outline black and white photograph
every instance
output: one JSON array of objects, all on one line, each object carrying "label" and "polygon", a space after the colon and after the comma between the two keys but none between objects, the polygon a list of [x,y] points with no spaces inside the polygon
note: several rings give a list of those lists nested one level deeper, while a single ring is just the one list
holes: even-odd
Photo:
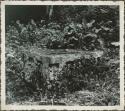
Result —
[{"label": "black and white photograph", "polygon": [[3,1],[1,5],[1,76],[1,105],[2,109],[14,110],[49,109],[53,109],[82,110],[86,109],[87,110],[123,110],[124,108],[124,2],[120,1],[113,2],[105,1],[75,1],[77,2],[69,1],[31,1]]}]

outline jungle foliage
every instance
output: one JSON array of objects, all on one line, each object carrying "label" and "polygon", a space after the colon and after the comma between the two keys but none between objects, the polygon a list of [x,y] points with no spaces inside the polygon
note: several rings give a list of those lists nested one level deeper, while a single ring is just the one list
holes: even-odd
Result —
[{"label": "jungle foliage", "polygon": [[[58,102],[61,100],[67,104],[72,105],[72,104],[87,105],[114,105],[119,104],[119,47],[111,44],[113,42],[119,42],[119,12],[117,6],[53,6],[53,11],[49,17],[41,20],[42,21],[34,21],[32,18],[28,23],[24,24],[19,20],[13,22],[9,25],[6,25],[6,74],[6,86],[7,104],[13,103],[17,103],[21,104],[25,103],[24,101],[32,102],[44,100],[44,99],[49,102],[50,98],[56,98]],[[91,57],[87,59],[86,58],[82,58],[66,64],[58,75],[60,76],[54,81],[48,81],[45,76],[42,72],[40,67],[41,63],[35,57],[33,58],[29,50],[32,47],[47,49],[80,49],[86,51],[94,51],[99,50],[104,51],[104,56],[97,58]],[[83,95],[80,91],[87,91],[87,95]],[[82,95],[80,99],[80,95]]]}]

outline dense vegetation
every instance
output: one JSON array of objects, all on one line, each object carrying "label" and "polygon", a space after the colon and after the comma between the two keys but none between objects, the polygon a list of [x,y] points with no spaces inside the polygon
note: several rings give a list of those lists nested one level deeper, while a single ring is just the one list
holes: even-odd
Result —
[{"label": "dense vegetation", "polygon": [[[20,20],[13,22],[9,25],[6,25],[6,86],[7,104],[13,103],[26,104],[35,104],[36,100],[39,104],[41,103],[37,101],[47,101],[47,104],[51,104],[50,98],[57,99],[53,101],[63,101],[64,104],[71,105],[75,104],[84,105],[114,105],[119,104],[119,48],[111,43],[119,41],[119,28],[118,7],[112,6],[54,6],[53,14],[49,15],[49,19],[45,17],[45,20],[35,21],[32,18],[27,24],[23,24]],[[52,81],[48,80],[43,73],[42,75],[41,64],[39,60],[31,55],[30,48],[32,47],[46,49],[80,49],[86,51],[94,51],[99,50],[104,51],[104,55],[101,57],[95,58],[92,56],[88,58],[82,58],[68,63],[64,65],[61,71],[58,75],[59,76]]]}]

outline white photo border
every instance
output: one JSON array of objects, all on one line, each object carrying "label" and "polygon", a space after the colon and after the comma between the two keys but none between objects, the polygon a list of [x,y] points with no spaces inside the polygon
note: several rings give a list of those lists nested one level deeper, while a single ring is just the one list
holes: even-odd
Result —
[{"label": "white photo border", "polygon": [[[124,110],[124,1],[114,1],[116,2],[110,1],[2,1],[1,4],[1,109],[4,110]],[[120,105],[114,106],[53,106],[45,105],[47,106],[33,105],[6,105],[5,84],[5,5],[117,5],[119,6],[120,26],[120,61]]]}]

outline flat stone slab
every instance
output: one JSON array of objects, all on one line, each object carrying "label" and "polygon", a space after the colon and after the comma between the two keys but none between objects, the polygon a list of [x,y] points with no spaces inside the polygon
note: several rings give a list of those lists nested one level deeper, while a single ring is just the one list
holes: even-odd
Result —
[{"label": "flat stone slab", "polygon": [[103,55],[103,51],[85,51],[81,50],[67,49],[41,49],[31,48],[30,51],[31,54],[40,60],[44,63],[52,64],[57,63],[62,64],[68,61],[73,61],[77,59],[80,59],[82,57],[89,58],[91,56],[96,57],[94,58],[101,57]]},{"label": "flat stone slab", "polygon": [[43,74],[44,74],[48,77],[46,78],[51,78],[52,81],[55,77],[54,75],[56,72],[56,76],[58,74],[57,72],[61,71],[63,67],[66,63],[66,62],[73,61],[79,59],[83,57],[86,58],[90,58],[91,56],[96,57],[94,58],[101,57],[103,55],[103,51],[85,51],[81,50],[67,49],[42,49],[34,48],[34,47],[30,49],[31,56],[33,56],[33,57],[41,62],[42,66],[41,66]]}]

